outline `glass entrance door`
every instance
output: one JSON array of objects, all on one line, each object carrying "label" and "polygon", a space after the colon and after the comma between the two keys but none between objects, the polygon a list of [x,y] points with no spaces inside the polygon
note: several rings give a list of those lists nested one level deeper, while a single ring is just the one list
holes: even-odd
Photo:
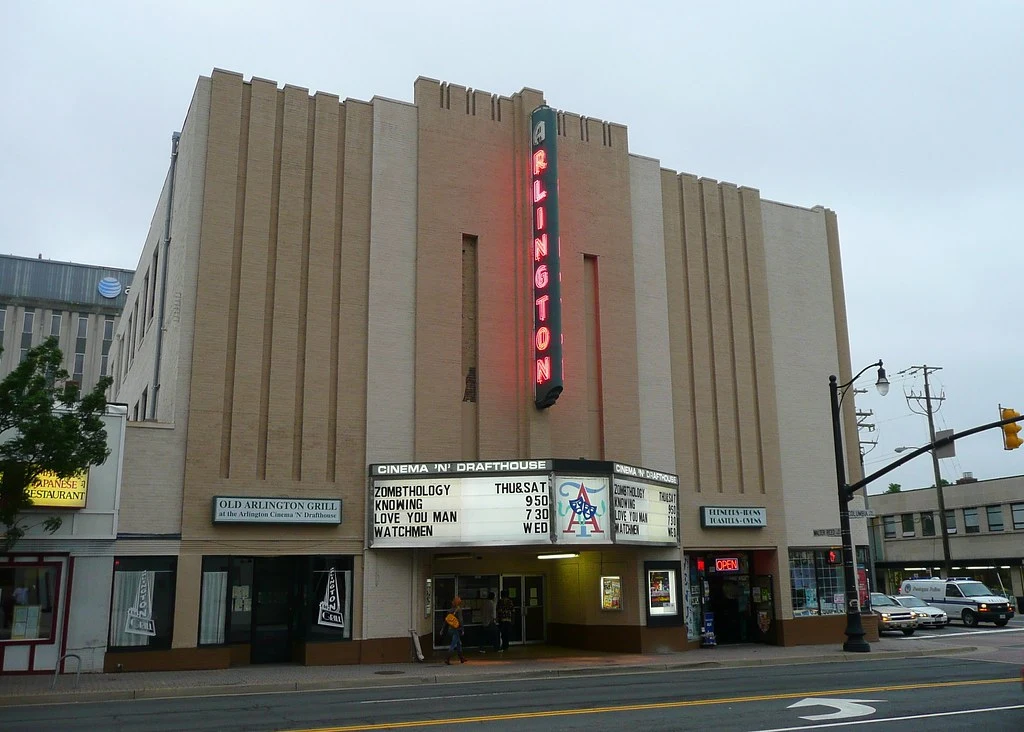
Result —
[{"label": "glass entrance door", "polygon": [[253,561],[254,600],[253,605],[251,656],[251,663],[282,663],[292,661],[292,621],[294,602],[294,562],[292,557],[256,557]]},{"label": "glass entrance door", "polygon": [[513,616],[511,625],[509,643],[514,644],[521,644],[524,640],[524,578],[519,575],[502,575],[501,580],[501,591],[507,590],[513,605]]},{"label": "glass entrance door", "polygon": [[526,643],[543,643],[546,639],[546,627],[544,609],[544,576],[537,575],[524,577],[524,594],[523,598],[524,610],[524,638]]}]

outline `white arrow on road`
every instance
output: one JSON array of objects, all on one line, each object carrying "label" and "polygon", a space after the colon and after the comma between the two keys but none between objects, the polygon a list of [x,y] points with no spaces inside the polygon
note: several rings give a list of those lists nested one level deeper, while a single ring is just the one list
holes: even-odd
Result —
[{"label": "white arrow on road", "polygon": [[873,703],[884,702],[884,700],[839,699],[816,697],[810,697],[790,705],[788,709],[818,706],[834,707],[837,711],[831,713],[805,716],[800,718],[810,721],[832,720],[864,716],[876,712],[875,708],[867,705],[868,702]]}]

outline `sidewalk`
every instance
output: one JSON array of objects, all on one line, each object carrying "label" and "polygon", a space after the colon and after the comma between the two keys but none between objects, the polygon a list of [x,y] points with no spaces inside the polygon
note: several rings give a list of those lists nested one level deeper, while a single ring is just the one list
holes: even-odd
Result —
[{"label": "sidewalk", "polygon": [[446,683],[469,680],[482,681],[534,677],[739,667],[815,663],[833,663],[956,654],[972,651],[975,647],[908,647],[882,643],[874,644],[869,654],[850,654],[832,646],[807,646],[785,647],[754,645],[721,646],[717,648],[653,655],[596,653],[553,647],[512,648],[507,654],[467,652],[467,663],[446,666],[439,657],[419,663],[331,666],[249,666],[203,671],[134,672],[106,674],[82,674],[76,689],[74,673],[60,676],[51,691],[52,675],[0,676],[0,706],[214,695],[234,695],[276,692],[346,689],[365,687]]}]

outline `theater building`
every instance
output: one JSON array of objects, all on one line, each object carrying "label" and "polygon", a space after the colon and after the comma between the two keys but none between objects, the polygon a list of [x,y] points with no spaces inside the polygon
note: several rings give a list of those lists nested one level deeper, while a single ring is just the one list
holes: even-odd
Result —
[{"label": "theater building", "polygon": [[[176,668],[287,661],[310,664],[403,661],[434,648],[440,614],[456,594],[466,599],[468,643],[488,643],[477,613],[488,593],[507,590],[516,607],[512,642],[638,652],[699,647],[706,613],[712,615],[717,641],[791,644],[840,641],[844,624],[837,509],[827,378],[851,374],[835,213],[767,201],[755,189],[675,172],[630,151],[626,126],[557,110],[558,101],[530,88],[505,97],[420,77],[411,104],[377,97],[364,102],[217,70],[197,83],[142,252],[135,280],[151,272],[157,324],[144,339],[116,338],[116,398],[146,418],[129,426],[117,561],[124,571],[167,578],[153,590],[150,635],[123,633],[129,598],[112,597],[107,668]],[[855,436],[852,399],[846,399],[845,430]],[[847,464],[857,464],[856,440],[847,449]]]}]

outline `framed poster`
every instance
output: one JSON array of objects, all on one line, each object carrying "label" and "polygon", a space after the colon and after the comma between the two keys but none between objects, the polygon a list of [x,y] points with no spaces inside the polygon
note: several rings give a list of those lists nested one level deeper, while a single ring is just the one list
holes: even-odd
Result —
[{"label": "framed poster", "polygon": [[601,586],[601,610],[622,610],[622,602],[621,578],[618,576],[603,576],[600,578]]},{"label": "framed poster", "polygon": [[644,562],[646,585],[647,609],[647,626],[652,627],[676,626],[684,624],[680,591],[681,584],[681,563],[677,561]]}]

